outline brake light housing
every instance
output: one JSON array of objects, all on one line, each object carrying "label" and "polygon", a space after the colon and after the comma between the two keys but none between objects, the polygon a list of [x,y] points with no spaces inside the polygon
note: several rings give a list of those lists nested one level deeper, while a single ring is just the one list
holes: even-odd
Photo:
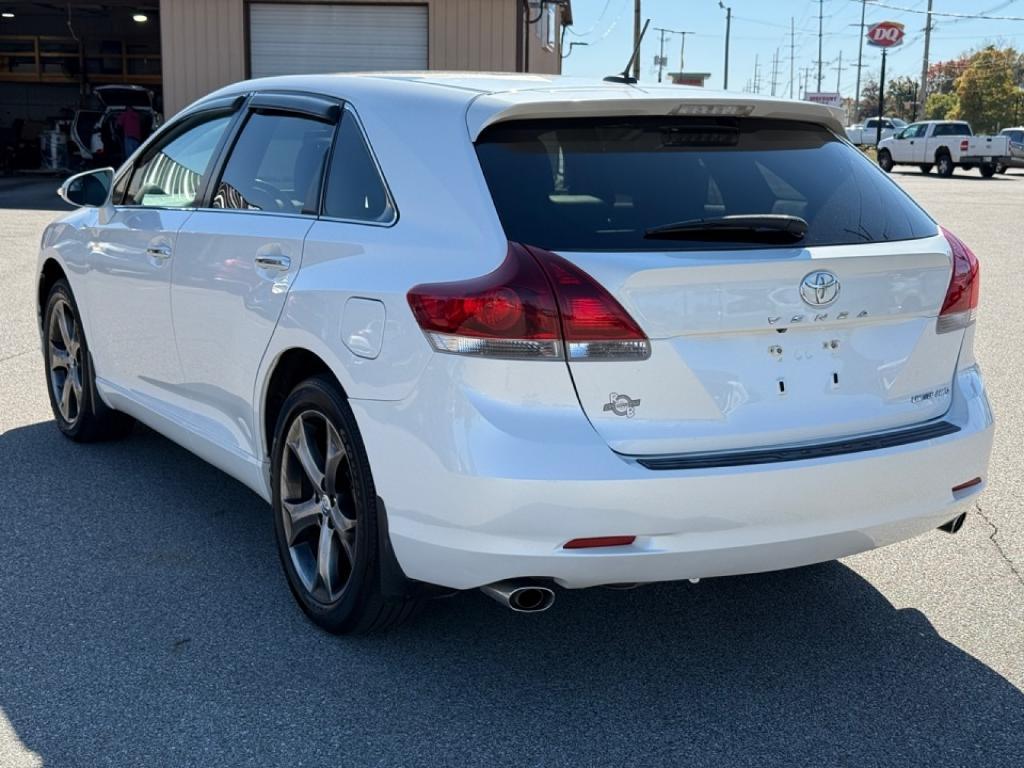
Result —
[{"label": "brake light housing", "polygon": [[511,359],[604,360],[642,360],[650,356],[650,341],[630,315],[608,291],[583,270],[554,253],[510,242],[505,262],[488,275],[462,281],[414,286],[406,297],[418,323],[436,352]]},{"label": "brake light housing", "polygon": [[945,228],[941,228],[941,232],[949,244],[952,255],[952,273],[949,286],[938,317],[937,331],[941,333],[965,328],[975,321],[980,297],[980,265],[976,256],[959,238]]}]

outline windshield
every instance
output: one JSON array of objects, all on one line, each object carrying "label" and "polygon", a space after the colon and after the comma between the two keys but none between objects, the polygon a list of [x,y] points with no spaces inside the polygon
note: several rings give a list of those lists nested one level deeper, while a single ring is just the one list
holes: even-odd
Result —
[{"label": "windshield", "polygon": [[477,153],[500,218],[509,239],[553,250],[586,251],[695,250],[766,247],[767,243],[750,243],[750,236],[724,237],[720,230],[703,238],[690,234],[677,240],[645,237],[645,233],[672,223],[729,216],[797,216],[808,224],[801,246],[886,242],[934,236],[937,225],[858,150],[816,125],[758,118],[635,117],[631,118],[580,118],[500,123],[486,129],[477,142]]}]

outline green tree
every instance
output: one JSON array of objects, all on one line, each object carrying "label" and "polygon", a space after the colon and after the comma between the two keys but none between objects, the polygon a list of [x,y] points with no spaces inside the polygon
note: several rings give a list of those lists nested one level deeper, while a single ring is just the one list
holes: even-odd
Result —
[{"label": "green tree", "polygon": [[976,133],[990,133],[1012,123],[1017,109],[1019,90],[1013,78],[1018,58],[1017,52],[1012,49],[998,49],[990,45],[972,55],[970,63],[956,82],[958,104],[953,114],[956,118],[969,121]]},{"label": "green tree", "polygon": [[945,94],[956,93],[956,81],[969,65],[970,56],[965,54],[955,59],[933,63],[927,70],[928,94]]},{"label": "green tree", "polygon": [[889,82],[885,95],[885,111],[887,115],[899,117],[909,122],[917,118],[919,111],[917,107],[918,81],[907,76],[903,76]]},{"label": "green tree", "polygon": [[878,81],[873,78],[869,78],[864,84],[861,90],[861,99],[858,105],[858,119],[863,120],[873,116],[877,116],[879,103],[879,88]]},{"label": "green tree", "polygon": [[942,120],[948,119],[957,112],[959,103],[956,93],[932,93],[927,99],[924,115],[925,119]]}]

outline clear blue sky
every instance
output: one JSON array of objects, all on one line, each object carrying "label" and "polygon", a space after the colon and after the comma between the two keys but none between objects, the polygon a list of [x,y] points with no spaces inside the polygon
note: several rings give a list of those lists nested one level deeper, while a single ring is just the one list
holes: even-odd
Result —
[{"label": "clear blue sky", "polygon": [[[732,18],[729,90],[743,90],[754,77],[756,55],[760,70],[761,93],[771,93],[772,60],[778,48],[779,61],[776,93],[788,97],[790,77],[790,18],[795,20],[795,65],[798,95],[801,68],[812,68],[808,89],[817,90],[818,0],[731,0]],[[724,56],[725,12],[718,7],[718,0],[643,0],[643,16],[652,19],[641,55],[641,81],[656,81],[658,75],[652,63],[659,50],[659,34],[654,27],[686,30],[685,70],[713,73],[708,86],[721,88]],[[566,75],[603,76],[623,67],[632,49],[633,0],[573,0],[574,26],[566,36],[566,52],[570,42],[589,42],[587,47],[577,46],[562,66]],[[961,53],[988,43],[1024,47],[1024,0],[933,0],[933,12],[1018,17],[1022,20],[965,20],[934,15],[930,62],[953,58]],[[842,52],[841,92],[846,96],[854,96],[860,28],[861,0],[823,0],[823,91],[835,91],[839,56]],[[867,24],[890,19],[906,24],[905,44],[889,52],[886,79],[902,75],[921,76],[925,14],[896,10],[892,7],[926,10],[927,0],[868,0],[866,15]],[[864,45],[863,78],[879,74],[880,50]],[[665,48],[670,70],[679,70],[680,35],[667,36]]]}]

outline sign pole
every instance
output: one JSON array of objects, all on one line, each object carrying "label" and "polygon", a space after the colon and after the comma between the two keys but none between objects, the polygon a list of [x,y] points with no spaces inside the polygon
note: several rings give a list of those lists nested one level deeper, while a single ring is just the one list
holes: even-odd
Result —
[{"label": "sign pole", "polygon": [[878,119],[876,129],[876,139],[875,146],[877,147],[881,140],[882,127],[884,111],[885,77],[887,48],[883,48],[882,53],[881,74],[879,88],[879,96]]}]

